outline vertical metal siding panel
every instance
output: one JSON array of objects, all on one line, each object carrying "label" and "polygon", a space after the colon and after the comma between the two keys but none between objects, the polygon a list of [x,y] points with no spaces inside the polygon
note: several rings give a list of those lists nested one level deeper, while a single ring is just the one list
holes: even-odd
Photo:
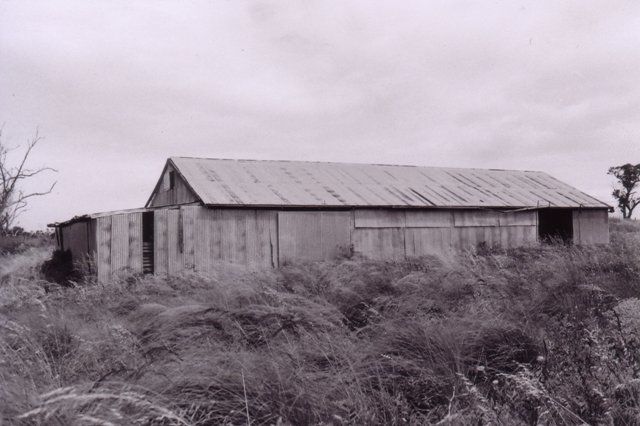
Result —
[{"label": "vertical metal siding panel", "polygon": [[228,234],[234,241],[232,254],[233,262],[240,264],[247,264],[248,236],[248,223],[251,219],[250,216],[253,211],[238,211],[234,218],[235,218],[235,235],[232,233]]},{"label": "vertical metal siding panel", "polygon": [[509,226],[502,226],[499,228],[500,232],[500,236],[499,243],[502,248],[505,249],[511,248],[510,244],[509,235]]},{"label": "vertical metal siding panel", "polygon": [[167,221],[167,209],[161,209],[154,212],[154,272],[157,274],[167,274],[168,270]]},{"label": "vertical metal siding panel", "polygon": [[578,210],[573,210],[572,213],[573,236],[573,242],[576,244],[582,244],[581,225],[580,215],[580,211]]},{"label": "vertical metal siding panel", "polygon": [[538,233],[537,226],[526,226],[524,230],[525,239],[524,240],[524,244],[527,245],[531,245],[536,243],[537,241],[537,235]]},{"label": "vertical metal siding panel", "polygon": [[247,232],[248,236],[247,263],[251,265],[264,266],[271,266],[271,255],[269,235],[269,223],[261,213],[259,210],[255,210],[252,219],[249,224]]},{"label": "vertical metal siding panel", "polygon": [[415,227],[416,228],[444,228],[453,226],[453,215],[451,211],[445,210],[431,210],[433,211],[425,210],[406,210],[406,227],[409,228]]},{"label": "vertical metal siding panel", "polygon": [[320,242],[321,236],[321,212],[278,212],[278,230],[279,262],[282,264],[289,262],[300,261],[314,261],[322,259],[322,247]]},{"label": "vertical metal siding panel", "polygon": [[321,217],[321,235],[320,235],[322,255],[322,260],[329,260],[348,253],[351,241],[350,234],[351,215],[350,212],[322,212]]},{"label": "vertical metal siding panel", "polygon": [[498,227],[485,227],[485,243],[490,247],[499,247],[500,245],[500,228]]},{"label": "vertical metal siding panel", "polygon": [[477,233],[475,227],[465,227],[459,229],[460,235],[460,245],[463,250],[467,250],[477,245]]},{"label": "vertical metal siding panel", "polygon": [[401,210],[373,210],[357,209],[355,212],[355,224],[356,228],[382,228],[405,227],[406,221],[405,216],[405,212]]},{"label": "vertical metal siding panel", "polygon": [[[196,241],[195,243],[196,229],[195,231],[197,209],[202,207],[187,206],[189,207],[181,207],[182,214],[183,242],[183,249],[184,269],[195,269],[195,249]],[[197,232],[201,232],[200,228]]]},{"label": "vertical metal siding panel", "polygon": [[245,219],[245,236],[246,234],[245,264],[250,265],[257,265],[262,266],[266,263],[264,260],[267,254],[264,250],[265,246],[265,237],[262,226],[259,221],[257,210],[251,210]]},{"label": "vertical metal siding panel", "polygon": [[107,281],[111,276],[111,236],[112,216],[106,216],[97,219],[97,261],[96,261],[98,280],[102,282]]},{"label": "vertical metal siding panel", "polygon": [[248,211],[240,210],[222,210],[220,216],[219,222],[220,226],[218,227],[220,239],[220,254],[221,260],[227,263],[246,263],[242,260],[246,258],[246,232],[245,217]]},{"label": "vertical metal siding panel", "polygon": [[513,248],[521,246],[523,241],[523,234],[522,227],[518,226],[511,226],[503,228],[507,234],[508,244],[508,248]]},{"label": "vertical metal siding panel", "polygon": [[208,261],[208,266],[209,270],[213,269],[215,262],[223,260],[225,256],[224,249],[223,235],[225,224],[223,223],[222,210],[212,210],[207,218],[210,232],[208,236],[209,240],[210,254]]},{"label": "vertical metal siding panel", "polygon": [[355,252],[371,259],[382,260],[402,260],[405,256],[404,228],[357,228],[353,232],[353,244]]},{"label": "vertical metal siding panel", "polygon": [[206,260],[206,270],[211,272],[214,268],[216,263],[222,260],[222,229],[221,210],[216,209],[214,210],[208,210],[205,218],[207,229],[207,236],[208,256]]},{"label": "vertical metal siding panel", "polygon": [[609,217],[608,212],[609,211],[605,210],[601,213],[604,215],[602,226],[602,227],[599,233],[600,243],[605,244],[609,244],[610,242],[609,223]]},{"label": "vertical metal siding panel", "polygon": [[129,243],[128,266],[133,273],[142,273],[142,213],[128,213],[129,224],[129,228],[128,232],[129,236]]},{"label": "vertical metal siding panel", "polygon": [[128,268],[129,246],[129,235],[128,237],[129,223],[128,218],[126,214],[118,214],[112,216],[111,241],[111,270],[112,274],[123,272]]},{"label": "vertical metal siding panel", "polygon": [[608,211],[604,210],[576,210],[573,212],[574,234],[574,241],[578,244],[590,245],[595,244],[609,244]]},{"label": "vertical metal siding panel", "polygon": [[62,238],[65,250],[69,250],[71,253],[73,262],[81,262],[85,261],[89,253],[88,247],[89,243],[89,236],[87,230],[87,222],[78,222],[61,227]]},{"label": "vertical metal siding panel", "polygon": [[521,225],[516,226],[506,226],[500,228],[501,236],[501,244],[503,248],[512,248],[525,246],[537,242],[537,226]]},{"label": "vertical metal siding panel", "polygon": [[459,250],[467,250],[476,247],[482,243],[488,246],[493,246],[502,243],[501,232],[500,228],[496,227],[473,226],[465,226],[461,227],[454,227],[452,230],[452,239],[454,247]]},{"label": "vertical metal siding panel", "polygon": [[453,212],[454,226],[459,227],[498,226],[499,226],[499,213],[498,212],[482,210],[462,210]]},{"label": "vertical metal siding panel", "polygon": [[448,254],[452,251],[451,236],[452,233],[451,228],[438,228],[431,227],[427,228],[408,228],[405,230],[406,248],[406,257],[418,257],[427,255],[442,254]]},{"label": "vertical metal siding panel", "polygon": [[278,225],[280,260],[284,262],[293,261],[314,261],[329,260],[347,252],[351,243],[351,212],[278,212]]},{"label": "vertical metal siding panel", "polygon": [[94,276],[97,272],[97,219],[92,219],[88,224],[88,231],[89,255],[88,260],[89,272]]},{"label": "vertical metal siding panel", "polygon": [[464,229],[465,228],[460,228],[452,227],[451,230],[451,242],[453,249],[458,251],[462,249],[462,243],[461,245],[462,240],[461,233]]},{"label": "vertical metal siding panel", "polygon": [[167,272],[170,274],[176,274],[184,269],[183,262],[183,254],[180,249],[180,240],[182,237],[178,233],[183,229],[179,226],[180,216],[180,209],[172,209],[167,211]]},{"label": "vertical metal siding panel", "polygon": [[274,211],[269,212],[265,212],[269,215],[269,227],[270,243],[272,254],[272,264],[276,267],[280,266],[279,259],[279,252],[278,225],[278,212]]},{"label": "vertical metal siding panel", "polygon": [[537,211],[521,211],[519,212],[515,212],[501,213],[499,217],[499,225],[504,227],[505,226],[529,226],[536,225],[537,217]]},{"label": "vertical metal siding panel", "polygon": [[195,243],[194,248],[195,270],[203,273],[208,271],[209,260],[210,256],[210,242],[211,225],[209,221],[209,217],[211,214],[211,210],[207,208],[203,207],[195,210]]},{"label": "vertical metal siding panel", "polygon": [[97,256],[97,219],[92,219],[89,224],[89,238],[88,236],[89,244],[89,251],[91,258],[95,260]]}]

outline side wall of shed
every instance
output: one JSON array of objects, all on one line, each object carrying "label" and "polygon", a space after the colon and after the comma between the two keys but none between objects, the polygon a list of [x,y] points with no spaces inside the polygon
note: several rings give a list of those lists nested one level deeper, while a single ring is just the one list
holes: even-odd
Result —
[{"label": "side wall of shed", "polygon": [[482,244],[492,247],[499,247],[507,248],[526,245],[537,241],[537,211],[523,211],[506,213],[488,210],[354,210],[354,229],[352,233],[352,241],[354,252],[369,258],[380,259],[399,259],[437,254],[446,254],[454,250],[463,250]]},{"label": "side wall of shed", "polygon": [[[187,269],[205,273],[215,270],[216,264],[225,263],[258,267],[276,267],[290,262],[327,260],[351,253],[374,259],[389,260],[443,254],[479,246],[511,248],[535,243],[537,239],[537,211],[502,212],[487,210],[386,210],[360,209],[345,211],[286,211],[251,209],[215,209],[198,206],[182,206],[154,210],[154,256],[155,272],[159,274],[174,274]],[[142,272],[142,212],[101,217],[94,221],[96,256],[99,278],[105,279],[121,271]],[[608,242],[608,219],[605,211],[583,211],[574,214],[575,241],[583,245]]]}]

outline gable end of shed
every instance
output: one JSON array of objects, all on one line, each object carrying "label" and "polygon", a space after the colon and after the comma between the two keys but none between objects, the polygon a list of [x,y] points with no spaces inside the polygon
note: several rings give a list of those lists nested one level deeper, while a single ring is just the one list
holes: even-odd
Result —
[{"label": "gable end of shed", "polygon": [[152,193],[144,207],[161,207],[196,203],[201,201],[193,189],[172,161],[168,160]]}]

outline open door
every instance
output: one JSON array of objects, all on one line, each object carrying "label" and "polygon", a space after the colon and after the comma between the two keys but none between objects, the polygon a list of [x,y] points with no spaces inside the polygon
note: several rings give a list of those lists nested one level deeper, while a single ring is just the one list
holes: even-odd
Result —
[{"label": "open door", "polygon": [[142,247],[143,274],[154,274],[154,212],[152,211],[142,213],[143,236]]},{"label": "open door", "polygon": [[573,241],[573,213],[571,209],[555,208],[548,208],[538,210],[538,231],[540,241],[549,243],[554,242],[562,242],[568,244]]}]

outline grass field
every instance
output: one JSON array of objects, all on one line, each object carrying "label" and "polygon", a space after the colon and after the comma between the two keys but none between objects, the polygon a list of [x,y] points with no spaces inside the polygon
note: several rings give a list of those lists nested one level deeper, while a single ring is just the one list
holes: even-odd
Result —
[{"label": "grass field", "polygon": [[103,285],[88,281],[69,289],[43,280],[38,267],[50,254],[51,247],[37,245],[0,256],[0,419],[6,424],[80,425],[339,424],[569,424],[640,425],[640,225],[613,221],[610,247],[542,246],[504,251],[469,252],[452,259],[428,258],[396,263],[347,259],[336,262],[290,266],[269,272],[222,268],[212,277],[128,277]]}]

